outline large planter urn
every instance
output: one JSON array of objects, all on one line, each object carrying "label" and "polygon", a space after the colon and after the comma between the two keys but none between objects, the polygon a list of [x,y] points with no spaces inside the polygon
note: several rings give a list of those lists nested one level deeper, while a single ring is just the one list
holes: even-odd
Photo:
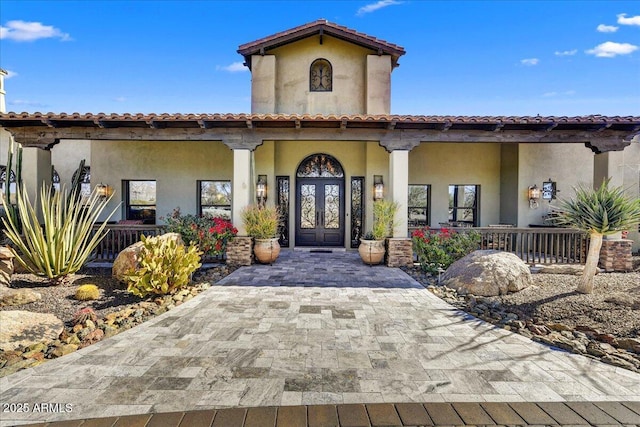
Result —
[{"label": "large planter urn", "polygon": [[260,239],[256,238],[254,241],[254,254],[257,261],[263,264],[270,264],[274,262],[279,255],[280,251],[280,245],[277,238],[264,239]]},{"label": "large planter urn", "polygon": [[370,240],[360,239],[361,242],[359,246],[359,253],[364,263],[369,265],[373,265],[382,263],[385,253],[385,240]]}]

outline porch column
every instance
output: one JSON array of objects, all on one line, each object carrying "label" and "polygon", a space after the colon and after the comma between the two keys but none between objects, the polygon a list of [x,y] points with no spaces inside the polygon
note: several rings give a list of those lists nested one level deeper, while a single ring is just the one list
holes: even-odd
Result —
[{"label": "porch column", "polygon": [[391,199],[398,204],[398,209],[395,219],[395,225],[393,235],[394,238],[408,238],[408,225],[407,221],[408,215],[408,187],[409,165],[409,150],[392,150],[389,156],[390,192]]},{"label": "porch column", "polygon": [[252,182],[251,163],[252,151],[249,149],[233,149],[234,166],[233,170],[232,193],[232,221],[234,225],[238,230],[238,236],[246,236],[246,230],[241,218],[241,213],[243,208],[251,204],[252,196]]},{"label": "porch column", "polygon": [[[23,147],[22,166],[22,178],[29,197],[32,202],[39,199],[41,188],[44,186],[51,186],[52,182],[52,174],[51,151],[33,147]],[[38,209],[39,216],[41,214]]]},{"label": "porch column", "polygon": [[624,186],[624,151],[609,151],[594,155],[594,169],[593,186],[595,189],[599,188],[603,181],[608,178],[611,178],[610,185],[615,186]]}]

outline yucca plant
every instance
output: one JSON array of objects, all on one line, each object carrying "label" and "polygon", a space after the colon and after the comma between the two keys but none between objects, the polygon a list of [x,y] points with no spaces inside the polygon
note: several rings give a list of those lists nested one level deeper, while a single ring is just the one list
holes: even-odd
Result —
[{"label": "yucca plant", "polygon": [[[16,197],[19,219],[22,225],[22,234],[18,228],[17,223],[11,217],[3,218],[7,236],[14,246],[13,251],[18,262],[33,274],[44,276],[50,279],[51,284],[62,284],[89,260],[92,252],[108,232],[105,225],[119,207],[115,208],[94,232],[93,228],[110,199],[101,197],[94,191],[84,203],[72,193],[68,197],[64,186],[60,192],[53,194],[51,186],[43,186],[40,193],[39,204],[44,224],[40,223],[37,213],[37,207],[32,204],[24,187],[17,188]],[[3,195],[2,204],[7,207],[8,201]],[[69,197],[73,202],[67,203]],[[37,199],[35,205],[39,205]]]},{"label": "yucca plant", "polygon": [[622,187],[609,187],[610,179],[606,179],[597,190],[580,186],[575,188],[575,198],[561,201],[556,220],[559,224],[571,226],[589,233],[590,239],[589,248],[584,271],[576,291],[582,293],[592,293],[594,278],[598,264],[600,251],[602,244],[603,236],[613,234],[627,229],[636,224],[640,223],[640,199],[633,199],[626,196]]}]

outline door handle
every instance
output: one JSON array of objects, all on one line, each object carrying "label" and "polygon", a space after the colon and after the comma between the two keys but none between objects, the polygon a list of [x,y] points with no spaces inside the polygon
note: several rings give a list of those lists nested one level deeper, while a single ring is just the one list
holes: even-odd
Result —
[{"label": "door handle", "polygon": [[320,212],[318,211],[316,211],[316,217],[315,226],[318,227],[319,225],[319,216]]}]

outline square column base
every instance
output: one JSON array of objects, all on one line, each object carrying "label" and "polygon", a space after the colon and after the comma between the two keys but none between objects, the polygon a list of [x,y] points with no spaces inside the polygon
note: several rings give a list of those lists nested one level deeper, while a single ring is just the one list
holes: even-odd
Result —
[{"label": "square column base", "polygon": [[617,239],[615,240],[603,240],[602,246],[600,251],[599,266],[606,272],[628,272],[633,270],[632,251],[633,241],[628,239]]},{"label": "square column base", "polygon": [[412,240],[408,238],[387,238],[386,265],[389,267],[401,267],[403,266],[408,267],[413,266],[413,259]]},{"label": "square column base", "polygon": [[239,266],[247,266],[251,265],[253,260],[252,251],[252,247],[253,239],[250,237],[241,237],[237,236],[227,243],[226,254],[226,262],[228,265]]}]

